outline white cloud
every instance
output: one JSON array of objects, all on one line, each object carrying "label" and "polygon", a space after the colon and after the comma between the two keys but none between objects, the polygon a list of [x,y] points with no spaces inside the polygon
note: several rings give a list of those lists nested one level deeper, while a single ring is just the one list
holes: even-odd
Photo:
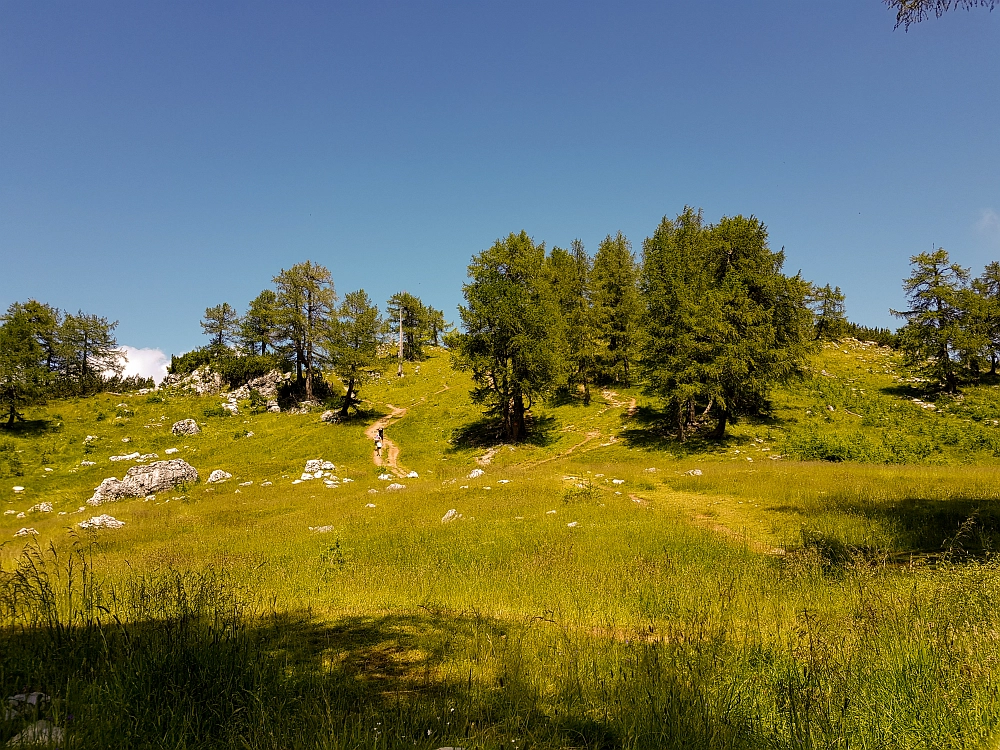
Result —
[{"label": "white cloud", "polygon": [[980,217],[976,224],[976,228],[979,234],[988,239],[996,241],[1000,241],[1000,215],[994,209],[983,209]]},{"label": "white cloud", "polygon": [[124,376],[136,375],[153,378],[155,382],[159,383],[167,373],[167,367],[170,360],[161,350],[153,348],[137,348],[123,345],[120,349],[123,355],[125,362]]}]

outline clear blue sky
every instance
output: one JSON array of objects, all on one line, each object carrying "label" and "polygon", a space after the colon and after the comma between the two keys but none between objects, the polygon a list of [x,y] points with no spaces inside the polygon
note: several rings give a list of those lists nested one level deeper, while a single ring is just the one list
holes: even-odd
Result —
[{"label": "clear blue sky", "polygon": [[880,0],[664,2],[181,2],[0,2],[0,305],[31,298],[120,320],[119,343],[177,353],[205,343],[198,324],[205,307],[227,301],[241,310],[282,269],[307,258],[330,267],[339,293],[363,287],[379,302],[405,288],[454,318],[469,258],[504,234],[523,229],[550,247],[581,238],[592,253],[605,234],[624,231],[636,252],[664,214],[674,216],[687,204],[703,207],[710,221],[726,214],[755,214],[769,226],[772,248],[786,247],[786,271],[843,288],[853,321],[896,326],[886,309],[903,305],[900,286],[910,255],[941,245],[976,272],[1000,255],[1000,12],[959,11],[902,32]]}]

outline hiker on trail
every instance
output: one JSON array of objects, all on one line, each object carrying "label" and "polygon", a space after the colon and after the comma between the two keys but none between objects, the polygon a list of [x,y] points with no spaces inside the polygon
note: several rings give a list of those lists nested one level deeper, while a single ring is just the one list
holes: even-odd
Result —
[{"label": "hiker on trail", "polygon": [[[379,436],[375,441],[375,448],[376,454],[380,459],[383,445],[383,442],[381,438],[381,434]],[[381,429],[380,432],[381,433]]]},{"label": "hiker on trail", "polygon": [[378,441],[380,442],[384,440],[384,428],[379,426],[378,431]]}]

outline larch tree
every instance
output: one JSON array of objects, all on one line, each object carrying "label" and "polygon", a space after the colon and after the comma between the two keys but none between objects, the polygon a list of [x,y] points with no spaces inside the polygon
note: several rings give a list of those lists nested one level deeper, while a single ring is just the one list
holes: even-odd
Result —
[{"label": "larch tree", "polygon": [[342,381],[346,390],[340,413],[341,418],[346,418],[350,408],[358,403],[357,389],[380,375],[387,368],[389,360],[380,355],[381,341],[387,328],[377,306],[373,304],[364,290],[359,290],[346,295],[329,327],[323,342],[327,358],[332,370]]},{"label": "larch tree", "polygon": [[524,231],[497,241],[492,247],[474,256],[468,268],[469,280],[462,288],[467,305],[459,307],[464,333],[449,337],[455,367],[471,373],[476,384],[471,394],[474,401],[486,406],[487,413],[498,420],[507,440],[523,440],[527,433],[525,415],[535,400],[551,391],[559,370],[558,358],[552,344],[558,312],[546,279],[544,245],[536,245]]},{"label": "larch tree", "polygon": [[277,288],[275,306],[276,321],[281,337],[289,342],[295,361],[297,385],[305,385],[306,399],[314,399],[314,379],[318,361],[317,357],[320,338],[329,327],[330,321],[335,312],[336,296],[330,271],[323,266],[307,260],[281,272],[273,280]]},{"label": "larch tree", "polygon": [[397,341],[402,323],[403,359],[409,362],[419,361],[425,358],[423,349],[432,339],[432,325],[430,309],[417,297],[404,291],[394,294],[386,303],[386,314],[389,334],[392,341]]},{"label": "larch tree", "polygon": [[809,307],[813,314],[815,338],[819,340],[836,340],[846,335],[847,323],[845,308],[845,297],[839,286],[833,288],[827,283],[824,287],[812,286],[807,301]]},{"label": "larch tree", "polygon": [[66,313],[59,330],[60,359],[65,377],[80,395],[84,395],[89,387],[98,383],[109,374],[119,377],[124,368],[124,358],[114,335],[117,321],[109,322],[105,317],[79,312],[75,315]]},{"label": "larch tree", "polygon": [[274,348],[277,332],[277,295],[273,290],[265,289],[250,303],[246,313],[239,321],[238,339],[242,347],[250,354],[267,354],[268,347]]},{"label": "larch tree", "polygon": [[613,237],[609,235],[602,241],[594,258],[591,279],[592,303],[596,345],[595,357],[597,369],[602,379],[627,386],[632,382],[632,367],[638,351],[642,307],[637,287],[638,271],[629,241],[619,232]]},{"label": "larch tree", "polygon": [[217,350],[223,350],[229,345],[235,342],[239,332],[239,317],[235,309],[229,303],[225,302],[217,306],[206,308],[203,318],[200,324],[204,334],[209,337],[211,347]]},{"label": "larch tree", "polygon": [[549,279],[559,311],[557,330],[557,339],[564,368],[566,385],[572,388],[583,387],[584,405],[589,405],[591,399],[590,386],[594,379],[595,355],[594,330],[590,287],[591,261],[580,240],[574,240],[569,251],[554,247],[547,260]]},{"label": "larch tree", "polygon": [[782,274],[784,253],[769,250],[765,225],[753,217],[724,217],[717,225],[704,226],[701,212],[688,207],[674,222],[664,218],[654,235],[644,243],[642,288],[646,304],[646,328],[642,364],[647,390],[663,400],[682,440],[698,411],[717,420],[713,437],[724,437],[727,425],[739,416],[758,414],[767,409],[771,387],[796,373],[809,349],[811,315],[805,303],[809,285],[798,276],[789,278]]},{"label": "larch tree", "polygon": [[39,341],[39,330],[25,306],[15,302],[0,320],[0,404],[7,413],[6,427],[12,427],[16,419],[22,416],[18,409],[43,399],[50,374],[45,362],[46,353]]},{"label": "larch tree", "polygon": [[960,360],[966,333],[964,329],[967,301],[965,290],[969,279],[969,270],[951,262],[947,250],[939,247],[936,251],[915,255],[910,258],[911,273],[902,283],[910,309],[902,311],[890,310],[892,314],[905,320],[905,325],[899,330],[900,344],[910,364],[922,371],[950,393],[957,392],[961,365]]},{"label": "larch tree", "polygon": [[902,26],[907,30],[911,24],[923,22],[932,16],[939,18],[947,12],[954,9],[970,10],[974,8],[986,8],[991,12],[996,6],[998,0],[884,0],[885,4],[892,10],[896,11],[896,28]]}]

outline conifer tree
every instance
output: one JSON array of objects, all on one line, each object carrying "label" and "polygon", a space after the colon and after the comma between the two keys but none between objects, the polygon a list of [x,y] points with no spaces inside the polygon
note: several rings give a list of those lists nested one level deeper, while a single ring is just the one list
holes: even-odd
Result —
[{"label": "conifer tree", "polygon": [[18,408],[41,400],[44,396],[50,373],[45,363],[46,352],[39,342],[39,330],[26,306],[15,302],[0,320],[0,404],[7,413],[6,427],[12,427],[16,418],[21,416]]},{"label": "conifer tree", "polygon": [[336,300],[336,296],[330,271],[323,266],[307,260],[281,272],[274,280],[277,289],[275,308],[276,322],[281,337],[289,342],[295,359],[296,373],[296,383],[305,385],[306,399],[314,399],[314,379],[317,362],[317,351],[320,337],[329,327]]},{"label": "conifer tree", "polygon": [[995,261],[988,264],[979,278],[973,281],[973,289],[979,298],[978,310],[984,343],[984,353],[990,363],[990,374],[995,376],[1000,355],[1000,263]]},{"label": "conifer tree", "polygon": [[265,289],[251,302],[245,315],[240,319],[238,337],[241,345],[248,353],[266,355],[268,347],[274,347],[277,336],[277,295],[273,290]]},{"label": "conifer tree", "polygon": [[673,221],[664,218],[654,235],[644,243],[642,288],[646,304],[646,323],[642,367],[646,376],[647,390],[663,399],[682,439],[686,428],[694,423],[698,409],[718,419],[714,437],[723,437],[728,423],[738,416],[759,413],[767,408],[769,391],[775,384],[796,372],[805,354],[810,315],[804,301],[809,285],[798,277],[788,278],[781,273],[784,256],[768,249],[766,228],[756,218],[724,217],[716,226],[704,227],[701,212],[688,207]]},{"label": "conifer tree", "polygon": [[839,287],[832,288],[827,283],[824,287],[811,286],[808,303],[813,315],[815,338],[819,340],[837,340],[846,334],[845,296]]},{"label": "conifer tree", "polygon": [[394,294],[386,303],[388,330],[392,341],[398,340],[401,318],[403,334],[403,359],[410,362],[419,361],[425,358],[423,347],[432,341],[434,328],[431,311],[418,297],[404,291]]},{"label": "conifer tree", "polygon": [[632,380],[632,368],[638,348],[640,328],[641,304],[637,288],[638,272],[629,241],[619,231],[615,237],[608,235],[600,245],[594,258],[591,279],[595,336],[597,343],[595,355],[597,370],[606,381],[629,386]]},{"label": "conifer tree", "polygon": [[332,320],[323,343],[332,371],[343,381],[346,391],[340,412],[342,418],[347,417],[349,409],[358,403],[357,389],[383,372],[388,365],[388,359],[379,355],[380,343],[387,327],[377,308],[363,289],[347,294],[337,312],[337,317]]},{"label": "conifer tree", "polygon": [[492,247],[474,256],[468,270],[470,281],[462,286],[467,305],[459,308],[464,333],[449,337],[454,365],[459,369],[471,372],[476,385],[471,394],[474,401],[486,405],[487,413],[498,419],[505,436],[513,441],[526,438],[525,412],[530,409],[534,399],[547,394],[555,382],[558,372],[558,359],[553,347],[554,329],[558,312],[546,278],[544,245],[536,245],[524,231],[497,241]]},{"label": "conifer tree", "polygon": [[910,309],[902,311],[891,310],[892,314],[905,319],[907,323],[899,330],[900,344],[911,365],[919,369],[950,393],[957,393],[961,352],[964,348],[967,297],[964,291],[969,278],[969,271],[957,264],[952,263],[946,250],[939,248],[935,251],[910,257],[911,273],[902,283]]},{"label": "conifer tree", "polygon": [[559,311],[559,317],[554,332],[562,361],[566,384],[569,388],[583,387],[584,405],[589,405],[591,399],[590,386],[594,380],[595,358],[594,327],[591,294],[592,262],[579,239],[573,241],[569,252],[557,247],[552,250],[547,261],[549,279]]},{"label": "conifer tree", "polygon": [[217,350],[222,350],[235,341],[239,331],[239,318],[235,309],[229,303],[225,302],[217,306],[206,308],[201,324],[203,331],[210,339],[210,346]]},{"label": "conifer tree", "polygon": [[81,311],[74,315],[66,313],[59,330],[59,357],[66,380],[75,387],[77,394],[84,395],[89,387],[97,384],[109,374],[119,377],[124,368],[123,356],[114,336],[117,321],[110,322],[105,318],[92,314],[86,314]]}]

